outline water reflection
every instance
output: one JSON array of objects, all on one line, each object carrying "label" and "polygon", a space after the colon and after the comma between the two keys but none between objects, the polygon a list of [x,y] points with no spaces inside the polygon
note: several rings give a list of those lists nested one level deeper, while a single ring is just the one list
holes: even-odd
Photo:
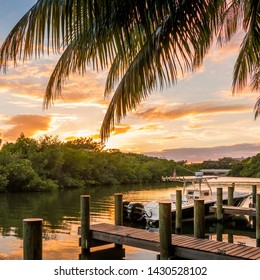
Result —
[{"label": "water reflection", "polygon": [[[44,222],[43,227],[43,259],[78,259],[81,252],[78,242],[78,227],[80,223],[80,194],[89,194],[91,197],[91,223],[105,222],[108,223],[114,223],[114,193],[122,192],[125,200],[140,202],[169,198],[171,193],[175,192],[177,185],[160,183],[159,185],[133,186],[91,187],[81,190],[67,190],[51,193],[32,193],[10,194],[0,194],[0,259],[22,259],[22,223],[23,219],[33,217],[43,218]],[[224,225],[222,232],[222,240],[225,241],[231,240],[231,233],[234,243],[243,242],[250,246],[255,246],[254,232],[250,230],[251,224],[247,217],[247,224],[238,224]],[[156,253],[126,246],[124,259],[156,259]],[[217,227],[213,224],[206,225],[208,238],[216,239],[221,237],[217,237]],[[182,230],[183,234],[193,234],[193,222],[189,224],[184,223]],[[239,229],[247,232],[247,236],[242,236],[242,232]],[[251,191],[250,187],[242,191]]]},{"label": "water reflection", "polygon": [[124,193],[124,199],[148,201],[155,198],[154,193],[159,193],[162,197],[166,195],[170,188],[164,184],[159,184],[159,186],[148,185],[144,186],[136,186],[91,187],[79,190],[67,190],[51,193],[24,193],[0,194],[0,259],[22,259],[22,222],[24,218],[39,217],[44,220],[43,225],[43,258],[48,259],[78,259],[79,252],[78,241],[78,227],[80,223],[80,194],[89,194],[91,197],[91,223],[105,222],[110,223],[114,223],[114,193],[120,192]]}]

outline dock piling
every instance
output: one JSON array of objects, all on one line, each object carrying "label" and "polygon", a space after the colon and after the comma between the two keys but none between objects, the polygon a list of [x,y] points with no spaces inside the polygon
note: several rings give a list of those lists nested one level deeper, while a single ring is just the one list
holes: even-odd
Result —
[{"label": "dock piling", "polygon": [[217,188],[217,203],[216,218],[218,222],[222,222],[223,220],[222,205],[223,207],[223,189],[221,188]]},{"label": "dock piling", "polygon": [[234,243],[234,238],[233,234],[230,234],[229,232],[228,237],[228,243]]},{"label": "dock piling", "polygon": [[229,186],[228,189],[228,204],[229,206],[233,206],[234,204],[234,191],[235,185],[233,182],[232,186]]},{"label": "dock piling", "polygon": [[[252,207],[255,208],[256,208],[256,203],[257,189],[257,185],[252,185]],[[256,217],[250,217],[252,221],[253,228],[255,229],[256,227]]]},{"label": "dock piling", "polygon": [[86,253],[85,254],[89,253],[90,249],[90,196],[88,195],[81,195],[81,238],[81,246],[82,252]]},{"label": "dock piling", "polygon": [[27,219],[23,219],[23,254],[24,260],[42,260],[42,225],[43,219],[37,218],[31,218]]},{"label": "dock piling", "polygon": [[256,206],[256,201],[257,189],[257,185],[252,185],[252,205],[253,203],[252,207],[255,208]]},{"label": "dock piling", "polygon": [[202,199],[198,199],[194,200],[194,237],[199,238],[205,238],[205,213],[204,200]]},{"label": "dock piling", "polygon": [[116,193],[114,194],[115,204],[115,225],[123,225],[123,194],[121,193]]},{"label": "dock piling", "polygon": [[256,247],[260,247],[260,194],[256,194]]},{"label": "dock piling", "polygon": [[160,244],[160,259],[163,260],[168,260],[172,255],[172,218],[171,207],[171,203],[164,202],[160,202],[159,205],[159,224]]},{"label": "dock piling", "polygon": [[[121,193],[116,193],[114,194],[115,210],[115,225],[122,226],[123,224],[123,194]],[[120,244],[115,244],[115,248],[120,249],[121,249],[124,247]]]},{"label": "dock piling", "polygon": [[175,233],[177,234],[181,234],[182,232],[182,191],[180,190],[176,190],[176,209],[175,226]]},{"label": "dock piling", "polygon": [[216,237],[217,241],[223,241],[223,224],[218,222],[216,225]]}]

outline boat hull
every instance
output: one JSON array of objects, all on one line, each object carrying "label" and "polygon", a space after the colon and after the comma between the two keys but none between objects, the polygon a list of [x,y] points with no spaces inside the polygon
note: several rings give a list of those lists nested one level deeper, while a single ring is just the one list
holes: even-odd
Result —
[{"label": "boat hull", "polygon": [[[129,221],[133,223],[145,223],[150,226],[153,225],[158,225],[159,221],[159,201],[155,201],[144,204],[137,202],[131,202],[124,205],[124,220]],[[193,220],[194,214],[194,203],[190,203],[182,206],[182,222]],[[215,219],[215,214],[211,213],[210,207],[216,204],[216,200],[208,200],[204,201],[205,209],[205,219]],[[242,194],[237,194],[234,198],[233,206],[241,206],[250,195],[251,194],[245,193],[240,193]],[[176,211],[175,207],[175,203],[171,202],[172,204],[172,217],[173,223],[175,220],[175,215]],[[225,198],[223,200],[223,205],[227,205],[229,199]],[[231,217],[225,215],[225,220]]]},{"label": "boat hull", "polygon": [[[158,205],[155,209],[155,207],[150,208],[148,202],[148,204],[144,206],[144,212],[148,214],[145,217],[146,221],[148,225],[158,225],[159,221],[159,207],[158,202],[154,202],[153,206]],[[182,221],[184,222],[193,220],[194,214],[194,204],[187,204],[189,205],[184,205],[182,208]],[[216,201],[214,200],[204,201],[205,210],[204,211],[205,219],[209,220],[210,219],[215,220],[216,218],[215,214],[214,214],[210,211],[210,207],[214,205],[215,205]],[[233,206],[239,206],[243,205],[243,204],[250,195],[251,194],[244,193],[246,194],[241,194],[234,198],[233,203],[234,201]],[[173,223],[175,220],[176,212],[175,205],[172,208],[172,217]],[[228,199],[226,198],[222,201],[223,205],[227,205],[228,203]],[[229,219],[233,216],[229,215],[225,215],[224,219]]]}]

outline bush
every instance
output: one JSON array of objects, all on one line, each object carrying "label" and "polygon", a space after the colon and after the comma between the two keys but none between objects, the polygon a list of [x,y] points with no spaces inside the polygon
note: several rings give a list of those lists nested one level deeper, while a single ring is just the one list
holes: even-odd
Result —
[{"label": "bush", "polygon": [[58,190],[58,183],[51,179],[47,179],[43,180],[38,176],[35,176],[35,178],[32,178],[34,179],[30,181],[28,185],[23,187],[23,190],[28,191],[39,191],[37,192],[46,191],[54,191]]}]

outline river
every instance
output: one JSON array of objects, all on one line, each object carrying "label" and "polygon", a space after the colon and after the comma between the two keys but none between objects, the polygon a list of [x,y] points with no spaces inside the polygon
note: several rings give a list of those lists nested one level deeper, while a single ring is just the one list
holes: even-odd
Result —
[{"label": "river", "polygon": [[[128,201],[145,202],[153,200],[167,199],[179,186],[175,183],[159,183],[154,185],[114,186],[113,187],[103,186],[90,187],[85,189],[64,190],[51,193],[20,193],[0,194],[0,259],[18,260],[22,258],[23,251],[22,246],[22,219],[34,217],[42,218],[44,222],[43,231],[43,259],[60,259],[64,260],[69,259],[78,259],[81,251],[78,245],[78,228],[80,224],[80,195],[87,194],[91,196],[91,223],[105,222],[108,223],[114,223],[114,193],[123,192],[123,198]],[[245,230],[245,237],[241,233],[238,235],[233,235],[234,243],[240,242],[249,246],[255,246],[255,240],[250,229],[251,224],[247,218],[227,226],[233,229]],[[125,259],[156,259],[156,253],[150,251],[138,249],[126,246]],[[236,182],[236,186],[236,190],[250,192],[252,183],[260,183],[260,178],[253,181],[248,181],[241,185],[237,183],[244,180],[233,178],[230,182],[225,182],[225,186],[229,185],[231,181]],[[211,239],[217,239],[213,225],[208,225],[207,230],[207,236]],[[187,226],[184,230],[186,234],[192,234],[192,226]],[[223,241],[228,240],[228,234],[223,234]]]}]

